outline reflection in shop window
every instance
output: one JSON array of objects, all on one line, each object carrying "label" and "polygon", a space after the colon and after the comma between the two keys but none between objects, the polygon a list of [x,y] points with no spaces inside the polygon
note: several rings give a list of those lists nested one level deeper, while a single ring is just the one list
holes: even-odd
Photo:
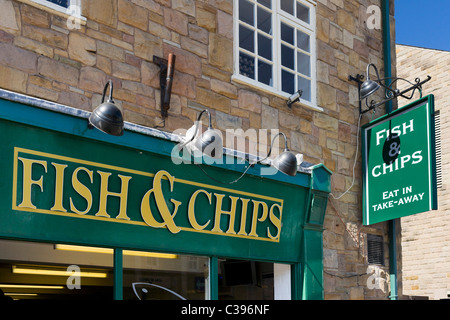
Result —
[{"label": "reflection in shop window", "polygon": [[92,252],[74,251],[65,251],[57,249],[55,244],[20,241],[0,240],[0,289],[5,296],[15,300],[34,299],[57,300],[113,300],[113,256],[109,254],[104,254]]},{"label": "reflection in shop window", "polygon": [[262,262],[242,260],[224,259],[220,261],[219,282],[219,300],[274,300],[274,267],[273,263]]},{"label": "reflection in shop window", "polygon": [[128,256],[124,255],[123,266],[123,296],[124,300],[201,300],[208,299],[205,288],[209,272],[208,263],[208,258],[195,256],[183,255],[176,255],[176,258],[169,259],[163,258]]}]

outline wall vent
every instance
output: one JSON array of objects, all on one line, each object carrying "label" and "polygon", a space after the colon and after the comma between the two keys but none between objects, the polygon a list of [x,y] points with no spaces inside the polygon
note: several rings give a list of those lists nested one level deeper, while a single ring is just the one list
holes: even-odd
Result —
[{"label": "wall vent", "polygon": [[368,264],[384,265],[384,242],[383,237],[379,235],[367,234],[367,241],[368,259]]},{"label": "wall vent", "polygon": [[441,130],[440,111],[438,110],[436,111],[435,112],[435,143],[436,165],[436,176],[437,188],[442,188],[442,158],[441,137]]}]

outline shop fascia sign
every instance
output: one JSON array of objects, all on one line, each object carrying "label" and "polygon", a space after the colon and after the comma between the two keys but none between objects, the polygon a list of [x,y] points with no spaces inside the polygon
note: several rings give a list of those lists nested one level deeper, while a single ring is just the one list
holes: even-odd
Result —
[{"label": "shop fascia sign", "polygon": [[321,165],[312,167],[310,173],[299,172],[294,177],[279,173],[266,178],[260,175],[261,165],[249,168],[247,174],[235,184],[229,185],[217,183],[241,175],[246,166],[244,163],[201,165],[208,175],[204,174],[197,165],[173,162],[171,156],[176,142],[162,137],[127,129],[120,138],[87,128],[87,118],[79,116],[80,111],[71,109],[63,113],[36,107],[22,103],[0,99],[0,133],[6,138],[0,146],[0,169],[3,173],[0,188],[0,238],[17,239],[56,243],[64,243],[136,250],[179,253],[295,263],[301,261],[305,238],[321,233],[330,185],[330,172]]},{"label": "shop fascia sign", "polygon": [[[284,200],[237,190],[233,190],[177,178],[165,169],[152,173],[114,166],[16,147],[14,151],[13,210],[48,214],[146,226],[153,228],[165,228],[172,234],[183,232],[197,232],[259,240],[278,242],[281,229],[281,222]],[[188,190],[188,196],[179,197],[178,189]],[[221,220],[227,220],[226,227],[221,224]],[[263,223],[266,228],[259,228]]]},{"label": "shop fascia sign", "polygon": [[429,95],[372,122],[362,127],[363,161],[363,224],[367,225],[437,209],[436,165],[435,154],[434,99],[433,95]]}]

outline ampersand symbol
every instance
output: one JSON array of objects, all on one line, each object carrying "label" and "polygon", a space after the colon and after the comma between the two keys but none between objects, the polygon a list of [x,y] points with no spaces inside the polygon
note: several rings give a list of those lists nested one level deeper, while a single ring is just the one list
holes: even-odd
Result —
[{"label": "ampersand symbol", "polygon": [[398,135],[394,135],[387,138],[383,146],[383,153],[382,151],[383,160],[386,164],[390,164],[394,162],[398,157],[400,153],[401,144],[400,143],[400,138]]},{"label": "ampersand symbol", "polygon": [[390,157],[394,157],[399,153],[400,145],[397,144],[397,142],[392,142],[390,145],[389,155]]},{"label": "ampersand symbol", "polygon": [[[173,213],[170,212],[166,202],[163,194],[162,189],[161,181],[164,176],[168,179],[170,186],[170,191],[173,191],[174,177],[166,171],[162,170],[157,172],[154,178],[153,183],[153,188],[148,191],[144,196],[141,203],[141,215],[143,219],[146,224],[152,227],[159,228],[167,227],[171,233],[178,233],[181,229],[175,224],[174,219],[178,209],[179,205],[181,205],[181,202],[176,200],[171,199],[170,201],[174,204],[174,208]],[[150,207],[150,198],[151,194],[154,194],[155,200],[159,212],[164,222],[159,222],[155,219]]]}]

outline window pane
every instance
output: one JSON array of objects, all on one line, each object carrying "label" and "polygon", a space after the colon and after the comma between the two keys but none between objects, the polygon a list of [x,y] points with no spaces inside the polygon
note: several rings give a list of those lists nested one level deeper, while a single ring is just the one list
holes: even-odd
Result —
[{"label": "window pane", "polygon": [[281,8],[282,10],[292,15],[294,15],[294,8],[293,1],[295,0],[281,0],[281,4],[280,2]]},{"label": "window pane", "polygon": [[241,52],[240,51],[239,62],[239,70],[240,74],[255,80],[255,65],[254,58]]},{"label": "window pane", "polygon": [[258,29],[265,32],[269,34],[272,34],[272,17],[271,13],[259,7],[258,8]]},{"label": "window pane", "polygon": [[259,3],[267,7],[267,8],[271,8],[271,0],[258,0],[258,4]]},{"label": "window pane", "polygon": [[305,51],[310,52],[310,37],[308,34],[304,33],[299,30],[297,30],[297,47]]},{"label": "window pane", "polygon": [[[274,300],[274,263],[228,259],[220,259],[219,270],[219,288],[218,292],[219,300]],[[255,319],[259,317],[256,315]]]},{"label": "window pane", "polygon": [[281,23],[281,39],[293,45],[294,45],[294,29],[291,27],[283,23]]},{"label": "window pane", "polygon": [[260,34],[258,34],[258,55],[263,57],[267,59],[272,61],[272,39],[266,37]]},{"label": "window pane", "polygon": [[239,46],[242,48],[247,50],[251,52],[254,52],[254,31],[245,27],[241,25],[239,27]]},{"label": "window pane", "polygon": [[284,45],[282,45],[281,48],[281,61],[282,65],[293,70],[295,69],[294,66],[294,49],[291,48]]},{"label": "window pane", "polygon": [[294,74],[291,73],[284,70],[282,70],[282,91],[291,94],[293,94],[295,90],[295,78]]},{"label": "window pane", "polygon": [[84,247],[47,243],[7,240],[0,240],[0,288],[7,297],[19,300],[27,299],[50,300],[64,300],[73,302],[83,300],[112,300],[114,296],[113,291],[114,280],[113,273],[113,250],[109,248],[109,252],[104,252],[105,248]]},{"label": "window pane", "polygon": [[273,86],[272,71],[272,65],[259,61],[258,64],[258,81],[267,85],[272,86]]},{"label": "window pane", "polygon": [[297,18],[307,23],[310,23],[309,10],[309,8],[298,2],[297,3]]},{"label": "window pane", "polygon": [[310,66],[310,56],[307,55],[301,52],[298,52],[297,55],[297,71],[307,76],[311,76],[311,72],[310,71],[311,67]]},{"label": "window pane", "polygon": [[55,4],[65,8],[69,8],[70,2],[70,0],[47,0],[47,1]]},{"label": "window pane", "polygon": [[202,257],[183,255],[173,255],[169,258],[155,257],[131,256],[124,255],[123,264],[123,296],[124,300],[182,300],[186,299],[193,300],[204,300],[206,281],[205,274],[208,274],[208,258]]},{"label": "window pane", "polygon": [[309,101],[311,101],[311,81],[302,77],[299,76],[298,79],[298,89],[302,90],[303,92],[301,98],[302,99]]},{"label": "window pane", "polygon": [[254,24],[254,17],[253,4],[250,2],[246,0],[240,0],[239,3],[239,18],[240,20],[249,24],[253,26]]}]

